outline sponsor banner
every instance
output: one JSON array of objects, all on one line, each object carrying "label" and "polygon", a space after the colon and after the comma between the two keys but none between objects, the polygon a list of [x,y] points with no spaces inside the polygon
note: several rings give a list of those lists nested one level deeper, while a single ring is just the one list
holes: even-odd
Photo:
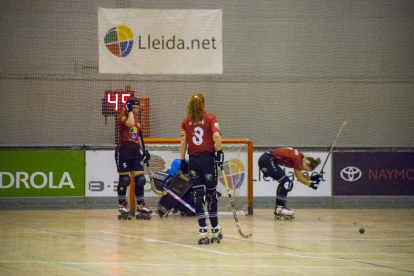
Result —
[{"label": "sponsor banner", "polygon": [[333,154],[333,170],[334,174],[333,179],[334,181],[333,194],[339,196],[354,195],[387,195],[391,196],[400,195],[414,195],[414,152],[343,152]]},{"label": "sponsor banner", "polygon": [[[117,196],[117,188],[119,176],[116,169],[115,156],[114,151],[86,151],[85,193],[86,197],[113,197]],[[223,166],[226,173],[229,186],[233,191],[233,195],[238,196],[247,196],[247,164],[246,153],[242,154],[238,152],[229,152],[225,152],[225,161]],[[166,150],[162,151],[151,150],[151,144],[146,145],[151,155],[150,165],[151,171],[155,174],[160,171],[165,171],[170,168],[173,161],[180,158],[179,152]],[[148,182],[144,185],[145,197],[159,197],[151,191],[148,174],[145,173]],[[224,193],[226,192],[224,181],[219,172],[217,191]]]},{"label": "sponsor banner", "polygon": [[[312,197],[331,196],[331,157],[325,165],[323,173],[323,178],[317,190],[315,190],[299,182],[294,175],[294,170],[290,168],[282,167],[285,171],[287,175],[294,183],[293,190],[288,193],[288,196],[301,196]],[[265,151],[255,152],[253,154],[253,191],[254,197],[258,196],[263,197],[276,196],[276,190],[278,182],[269,177],[264,177],[258,166],[258,160]],[[319,173],[322,166],[328,155],[328,152],[310,152],[304,151],[303,154],[310,157],[321,159],[321,164],[312,172],[306,172],[310,175]]]},{"label": "sponsor banner", "polygon": [[0,197],[36,197],[55,196],[85,196],[85,155],[84,151],[0,151]]},{"label": "sponsor banner", "polygon": [[133,74],[223,74],[222,57],[222,10],[193,10],[189,9],[177,10],[147,9],[110,9],[98,8],[99,73]]}]

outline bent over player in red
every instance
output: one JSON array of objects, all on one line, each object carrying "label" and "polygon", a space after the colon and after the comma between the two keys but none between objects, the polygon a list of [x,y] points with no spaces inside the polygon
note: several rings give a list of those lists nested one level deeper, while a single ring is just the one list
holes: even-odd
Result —
[{"label": "bent over player in red", "polygon": [[313,171],[320,163],[320,158],[315,159],[311,157],[305,157],[302,152],[292,148],[277,148],[266,152],[260,157],[258,163],[260,169],[265,177],[270,177],[279,182],[276,194],[275,218],[279,220],[283,217],[288,220],[294,217],[294,212],[286,207],[287,194],[293,189],[293,183],[285,173],[281,166],[292,168],[298,181],[315,190],[318,188],[321,178],[319,174],[310,177],[302,173],[302,171]]},{"label": "bent over player in red", "polygon": [[[218,123],[215,115],[210,113],[205,113],[205,102],[204,97],[200,94],[196,94],[192,96],[187,108],[187,115],[182,122],[181,145],[181,162],[180,169],[182,173],[186,173],[189,169],[191,183],[193,187],[194,195],[196,216],[200,227],[199,231],[200,235],[199,244],[203,243],[208,244],[210,241],[207,236],[208,232],[206,222],[206,218],[204,209],[205,199],[207,199],[209,218],[211,223],[212,241],[222,238],[221,228],[218,224],[217,209],[217,198],[216,189],[218,178],[217,165],[223,166],[224,156],[222,149],[221,136]],[[189,158],[188,168],[186,168],[186,162],[184,162],[187,146]]]},{"label": "bent over player in red", "polygon": [[135,97],[129,97],[125,105],[125,108],[118,117],[119,142],[115,152],[115,158],[119,179],[117,190],[119,203],[119,219],[131,219],[130,212],[126,198],[127,187],[129,186],[131,181],[130,174],[132,172],[135,183],[135,192],[137,203],[137,218],[149,219],[151,211],[148,209],[144,200],[144,187],[146,180],[143,170],[143,163],[150,159],[150,154],[145,149],[141,154],[140,150],[143,149],[140,137],[140,125],[138,119],[138,115],[140,104],[139,99]]}]

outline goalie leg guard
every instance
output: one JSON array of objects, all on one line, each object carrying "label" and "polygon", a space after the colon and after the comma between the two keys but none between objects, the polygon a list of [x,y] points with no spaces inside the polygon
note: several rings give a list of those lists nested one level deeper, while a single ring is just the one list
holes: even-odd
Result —
[{"label": "goalie leg guard", "polygon": [[218,223],[217,210],[217,204],[218,200],[217,199],[216,188],[211,189],[207,188],[206,189],[206,195],[208,210],[210,220],[212,228],[217,227]]},{"label": "goalie leg guard", "polygon": [[146,179],[144,175],[142,174],[141,174],[134,177],[135,185],[135,192],[137,203],[138,205],[142,203],[144,200],[144,186],[146,183]]},{"label": "goalie leg guard", "polygon": [[123,175],[119,175],[119,180],[117,188],[118,200],[120,205],[125,202],[126,202],[126,198],[127,188],[130,184],[130,176],[127,174]]}]

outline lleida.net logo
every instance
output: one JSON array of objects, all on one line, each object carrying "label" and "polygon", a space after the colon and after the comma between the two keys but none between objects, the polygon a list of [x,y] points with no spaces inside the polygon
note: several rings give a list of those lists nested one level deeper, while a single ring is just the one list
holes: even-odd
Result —
[{"label": "lleida.net logo", "polygon": [[127,26],[121,25],[113,28],[108,31],[105,36],[104,41],[105,45],[110,52],[114,55],[120,57],[124,57],[128,56],[132,49],[133,45],[133,34],[131,30]]},{"label": "lleida.net logo", "polygon": [[[226,162],[224,162],[223,167],[224,171],[225,169],[228,184],[230,189],[239,189],[243,184],[245,177],[246,172],[243,164],[240,160],[236,159],[231,159]],[[221,183],[225,186],[223,176],[221,176],[218,178],[220,182]]]}]

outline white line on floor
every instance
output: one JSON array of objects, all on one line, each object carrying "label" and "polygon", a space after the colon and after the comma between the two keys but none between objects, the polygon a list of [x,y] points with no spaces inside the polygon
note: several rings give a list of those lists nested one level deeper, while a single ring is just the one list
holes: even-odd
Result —
[{"label": "white line on floor", "polygon": [[[141,239],[150,242],[158,242],[165,243],[173,245],[191,248],[193,249],[206,251],[219,254],[225,255],[229,255],[229,254],[217,251],[210,250],[198,247],[176,243],[165,241],[153,239],[151,239],[143,237],[128,235],[104,231],[100,231],[98,232],[109,234],[128,237],[139,239]],[[201,245],[204,246],[206,245]]]}]

